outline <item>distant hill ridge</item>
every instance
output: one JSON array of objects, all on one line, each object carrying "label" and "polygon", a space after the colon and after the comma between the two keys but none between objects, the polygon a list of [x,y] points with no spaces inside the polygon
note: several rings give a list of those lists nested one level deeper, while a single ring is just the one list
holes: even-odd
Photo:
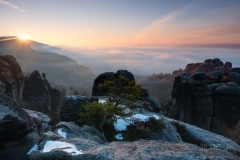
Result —
[{"label": "distant hill ridge", "polygon": [[22,67],[23,72],[26,76],[34,70],[37,70],[42,73],[46,73],[50,82],[51,81],[69,87],[69,86],[78,87],[82,84],[86,83],[90,80],[91,81],[95,77],[91,69],[84,65],[80,65],[74,60],[66,56],[60,55],[56,53],[52,53],[47,51],[37,51],[33,49],[30,45],[32,43],[36,43],[40,44],[42,43],[35,42],[30,40],[22,41],[17,38],[12,37],[0,37],[0,55],[13,55],[17,60]]}]

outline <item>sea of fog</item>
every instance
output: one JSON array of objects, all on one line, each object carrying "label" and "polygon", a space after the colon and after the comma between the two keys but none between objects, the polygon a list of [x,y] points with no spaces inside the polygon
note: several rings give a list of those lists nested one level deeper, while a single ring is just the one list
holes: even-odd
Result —
[{"label": "sea of fog", "polygon": [[240,49],[235,49],[223,48],[219,49],[213,48],[204,48],[170,47],[160,47],[156,48],[150,47],[118,47],[89,49],[83,48],[70,48],[64,47],[63,52],[59,51],[56,51],[57,53],[66,55],[74,59],[80,64],[85,65],[91,68],[95,75],[105,72],[115,72],[120,69],[126,69],[130,71],[136,75],[150,75],[154,73],[172,73],[172,71],[182,68],[183,69],[190,63],[202,62],[206,59],[220,58],[224,62],[232,62],[233,67],[240,67]]}]

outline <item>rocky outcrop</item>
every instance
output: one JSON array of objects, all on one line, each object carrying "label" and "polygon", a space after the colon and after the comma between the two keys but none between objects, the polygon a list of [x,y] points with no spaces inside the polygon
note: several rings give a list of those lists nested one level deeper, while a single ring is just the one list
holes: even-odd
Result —
[{"label": "rocky outcrop", "polygon": [[33,71],[29,77],[26,77],[25,82],[25,84],[23,92],[23,107],[27,109],[31,109],[32,110],[41,112],[47,114],[51,111],[51,100],[48,88],[45,84],[42,77],[38,71]]},{"label": "rocky outcrop", "polygon": [[188,123],[198,126],[203,129],[210,130],[211,119],[212,111],[212,106],[211,91],[207,86],[207,80],[205,74],[200,72],[197,72],[186,80],[184,80],[178,85],[176,91],[176,100],[179,113],[179,120]]},{"label": "rocky outcrop", "polygon": [[24,80],[24,76],[23,74],[20,66],[14,57],[9,55],[5,55],[7,56],[0,56],[0,80],[4,86],[3,90],[5,91],[8,96],[13,97],[11,98],[19,104],[22,98],[22,93]]},{"label": "rocky outcrop", "polygon": [[51,87],[46,78],[46,74],[43,74],[43,78],[38,71],[33,71],[31,75],[25,79],[25,84],[24,88],[23,93],[22,107],[32,110],[41,112],[47,114],[51,119],[51,123],[56,123],[60,121],[59,114],[60,109],[59,109],[62,99],[62,97],[61,92]]},{"label": "rocky outcrop", "polygon": [[[113,80],[117,77],[121,75],[130,81],[134,81],[134,86],[135,84],[135,79],[132,73],[126,70],[118,70],[116,73],[112,72],[107,72],[100,74],[95,80],[92,89],[92,96],[106,96],[108,91],[108,90],[105,89],[99,86],[99,85],[103,84],[105,80]],[[140,99],[144,101],[145,101],[149,102],[154,112],[159,112],[160,110],[160,104],[155,97],[154,97],[146,90],[142,90],[141,93]]]},{"label": "rocky outcrop", "polygon": [[226,63],[225,66],[230,68],[225,73],[221,70],[210,72],[206,75],[206,77],[204,73],[196,73],[191,76],[187,78],[185,74],[176,77],[173,87],[172,96],[176,99],[178,112],[177,116],[179,120],[189,123],[208,130],[225,136],[234,140],[240,145],[239,133],[240,135],[240,104],[240,85],[239,80],[240,76],[240,68],[231,68],[231,63]]},{"label": "rocky outcrop", "polygon": [[224,64],[219,58],[216,58],[212,59],[206,59],[204,62],[200,63],[192,63],[187,65],[185,69],[182,70],[182,69],[174,71],[173,74],[174,76],[178,76],[183,73],[186,72],[193,74],[197,72],[202,72],[206,74],[209,72],[216,71],[220,71],[224,72],[229,69],[232,68],[232,64],[231,62],[227,62]]},{"label": "rocky outcrop", "polygon": [[63,102],[60,108],[60,115],[61,121],[65,121],[67,122],[71,121],[76,122],[78,121],[78,117],[77,113],[79,109],[84,105],[82,104],[87,104],[85,103],[92,100],[88,97],[84,96],[65,96],[63,100]]}]

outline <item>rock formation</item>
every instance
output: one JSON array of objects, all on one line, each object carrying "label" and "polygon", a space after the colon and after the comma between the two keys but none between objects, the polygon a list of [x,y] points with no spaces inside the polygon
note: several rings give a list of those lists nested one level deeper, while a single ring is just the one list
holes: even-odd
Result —
[{"label": "rock formation", "polygon": [[[104,83],[105,80],[112,80],[116,77],[120,76],[121,75],[130,81],[134,81],[134,85],[135,83],[135,79],[132,73],[126,70],[118,70],[116,73],[112,72],[106,72],[99,75],[94,81],[94,83],[92,89],[92,96],[106,96],[108,90],[104,89],[99,86],[100,84]],[[147,90],[142,90],[141,93],[141,100],[146,101],[150,103],[152,108],[155,112],[159,112],[160,110],[160,104],[156,99],[156,98],[151,95]]]},{"label": "rock formation", "polygon": [[202,72],[208,74],[206,73],[219,70],[223,72],[224,72],[229,69],[232,68],[232,64],[231,62],[227,62],[224,64],[219,58],[216,58],[212,59],[207,59],[203,62],[201,63],[192,63],[187,65],[185,69],[181,70],[182,69],[174,71],[173,74],[175,76],[177,76],[185,72],[192,74],[194,74],[196,72]]},{"label": "rock formation", "polygon": [[240,68],[231,68],[231,63],[226,63],[224,68],[230,68],[226,72],[221,70],[210,72],[206,75],[203,73],[196,73],[189,77],[187,73],[177,76],[174,83],[172,92],[172,96],[176,98],[178,113],[178,119],[184,122],[186,122],[197,126],[214,132],[225,136],[234,140],[240,145],[240,126],[239,128],[240,120]]},{"label": "rock formation", "polygon": [[22,90],[24,82],[24,78],[20,67],[16,60],[11,56],[0,56],[0,66],[1,64],[0,71],[1,71],[0,76],[0,155],[1,159],[5,159],[14,160],[17,156],[19,160],[20,159],[28,159],[26,154],[33,144],[38,142],[39,134],[38,136],[37,126],[34,122],[29,114],[24,111],[20,106],[20,103],[22,95]]},{"label": "rock formation", "polygon": [[60,109],[59,109],[62,99],[62,97],[61,92],[51,87],[46,78],[46,74],[43,74],[43,78],[38,71],[33,71],[30,76],[25,78],[25,84],[23,92],[23,96],[22,105],[24,108],[44,113],[50,116],[52,123],[56,123],[60,121],[59,114]]},{"label": "rock formation", "polygon": [[21,69],[20,65],[19,65],[14,57],[9,55],[5,55],[7,56],[0,56],[0,79],[1,81],[4,85],[4,89],[7,95],[9,95],[13,100],[19,104],[22,98],[22,93],[24,80],[24,76]]}]

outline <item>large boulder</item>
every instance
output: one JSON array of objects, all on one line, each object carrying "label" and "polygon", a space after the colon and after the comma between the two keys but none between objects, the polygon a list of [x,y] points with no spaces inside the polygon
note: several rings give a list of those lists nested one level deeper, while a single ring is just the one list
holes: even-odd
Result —
[{"label": "large boulder", "polygon": [[204,129],[209,130],[210,130],[211,121],[212,109],[213,107],[211,95],[211,90],[208,88],[207,83],[206,75],[204,73],[198,72],[197,72],[186,80],[183,80],[176,90],[176,99],[177,105],[179,112],[179,120],[183,121],[184,122],[192,124]]},{"label": "large boulder", "polygon": [[210,72],[206,74],[208,82],[208,84],[210,84],[219,83],[222,76],[223,76],[224,72],[222,71],[212,71],[214,72]]},{"label": "large boulder", "polygon": [[240,68],[232,68],[230,69],[226,72],[225,73],[221,78],[221,83],[233,82],[239,84],[240,86]]},{"label": "large boulder", "polygon": [[87,104],[85,103],[91,101],[91,99],[89,97],[85,96],[65,96],[63,100],[62,104],[60,108],[60,115],[61,121],[65,121],[67,122],[71,121],[76,122],[78,121],[78,117],[77,112],[82,106],[83,108],[83,104]]}]

